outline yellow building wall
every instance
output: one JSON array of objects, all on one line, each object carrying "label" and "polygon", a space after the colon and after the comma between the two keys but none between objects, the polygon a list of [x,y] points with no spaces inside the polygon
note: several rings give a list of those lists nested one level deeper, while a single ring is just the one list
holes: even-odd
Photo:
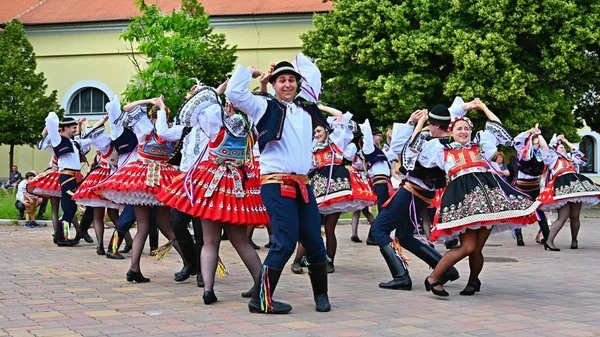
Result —
[{"label": "yellow building wall", "polygon": [[[119,39],[120,31],[97,32],[84,29],[80,31],[51,29],[47,31],[25,29],[37,55],[38,70],[45,73],[49,90],[57,90],[59,105],[65,100],[69,90],[80,81],[97,81],[108,87],[114,94],[121,95],[135,70],[128,56],[131,52],[128,44]],[[277,25],[247,25],[219,28],[215,28],[215,32],[225,34],[229,45],[237,45],[238,63],[245,65],[254,65],[266,70],[272,61],[291,60],[301,49],[302,43],[299,36],[314,26],[308,24]],[[49,152],[26,147],[15,147],[15,163],[23,174],[30,170],[42,171],[47,167],[50,157]],[[9,146],[0,146],[0,177],[8,175]],[[251,87],[260,85],[256,81]]]}]

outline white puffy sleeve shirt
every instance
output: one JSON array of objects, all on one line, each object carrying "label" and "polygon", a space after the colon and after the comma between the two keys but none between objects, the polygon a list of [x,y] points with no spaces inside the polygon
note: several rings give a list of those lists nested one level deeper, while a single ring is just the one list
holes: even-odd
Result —
[{"label": "white puffy sleeve shirt", "polygon": [[[284,103],[286,116],[280,140],[268,143],[261,152],[259,161],[261,175],[280,173],[288,174],[293,173],[305,175],[309,172],[312,164],[312,137],[313,133],[311,116],[305,110],[293,103]],[[238,64],[228,83],[226,94],[232,104],[249,115],[254,122],[258,123],[265,114],[268,104],[266,99],[254,96],[248,89],[252,77],[250,71]]]}]

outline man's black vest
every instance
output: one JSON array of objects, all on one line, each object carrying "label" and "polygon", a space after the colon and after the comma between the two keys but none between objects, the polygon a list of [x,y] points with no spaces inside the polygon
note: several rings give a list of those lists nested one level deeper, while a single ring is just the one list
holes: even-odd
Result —
[{"label": "man's black vest", "polygon": [[58,145],[53,147],[54,154],[55,154],[57,158],[59,158],[64,155],[66,154],[73,153],[74,151],[73,142],[68,138],[64,136],[61,136],[61,141]]},{"label": "man's black vest", "polygon": [[[432,189],[438,189],[442,188],[446,186],[446,174],[443,168],[436,167],[428,168],[424,167],[417,161],[416,161],[412,170],[407,170],[402,164],[400,169],[401,173],[406,174],[408,173],[409,176],[419,179],[428,187]],[[437,138],[442,145],[446,145],[450,143],[448,137],[443,138]],[[403,151],[410,151],[406,145],[403,149]],[[434,138],[432,137],[428,137],[428,141]]]},{"label": "man's black vest", "polygon": [[125,127],[123,132],[116,140],[112,140],[112,144],[118,154],[126,154],[134,151],[138,144],[137,138],[134,132]]},{"label": "man's black vest", "polygon": [[535,158],[530,159],[526,161],[527,160],[519,160],[518,163],[518,169],[519,171],[531,176],[538,176],[542,175],[544,168],[544,163],[539,161]]},{"label": "man's black vest", "polygon": [[[273,97],[269,95],[266,99],[267,103],[267,108],[265,113],[256,126],[258,133],[258,139],[259,149],[262,153],[267,143],[274,141],[279,141],[281,138],[286,116],[286,106]],[[318,108],[316,104],[309,102],[302,98],[297,98],[292,104],[296,104],[308,112],[312,119],[313,129],[319,126],[323,126],[327,131],[329,129],[327,122]]]}]

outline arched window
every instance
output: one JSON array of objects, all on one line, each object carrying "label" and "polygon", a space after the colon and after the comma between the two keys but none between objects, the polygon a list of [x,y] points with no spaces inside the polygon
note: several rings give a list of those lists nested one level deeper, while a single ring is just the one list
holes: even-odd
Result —
[{"label": "arched window", "polygon": [[84,87],[77,91],[72,97],[67,110],[69,115],[82,115],[105,114],[105,104],[109,102],[109,98],[102,90],[92,87]]},{"label": "arched window", "polygon": [[597,171],[595,165],[595,160],[596,148],[594,138],[590,136],[583,136],[580,145],[579,144],[580,149],[584,154],[588,162],[580,167],[580,173],[596,173]]}]

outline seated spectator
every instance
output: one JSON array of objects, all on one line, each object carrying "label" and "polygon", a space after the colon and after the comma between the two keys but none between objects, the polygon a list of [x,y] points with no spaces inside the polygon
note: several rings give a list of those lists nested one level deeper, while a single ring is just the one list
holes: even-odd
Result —
[{"label": "seated spectator", "polygon": [[504,153],[500,151],[498,151],[492,158],[492,165],[502,178],[506,181],[508,176],[510,175],[510,173],[507,167],[504,163]]},{"label": "seated spectator", "polygon": [[0,188],[7,194],[5,195],[9,195],[8,190],[9,189],[13,189],[13,194],[16,189],[18,184],[20,183],[23,178],[16,165],[14,165],[10,174],[9,179],[7,183],[2,183],[0,184]]},{"label": "seated spectator", "polygon": [[31,172],[27,172],[24,180],[21,181],[18,185],[15,206],[21,213],[25,212],[26,227],[38,227],[39,225],[35,220],[36,214],[35,214],[37,206],[38,201],[38,197],[37,197],[26,192],[27,182],[35,177],[35,173]]}]

